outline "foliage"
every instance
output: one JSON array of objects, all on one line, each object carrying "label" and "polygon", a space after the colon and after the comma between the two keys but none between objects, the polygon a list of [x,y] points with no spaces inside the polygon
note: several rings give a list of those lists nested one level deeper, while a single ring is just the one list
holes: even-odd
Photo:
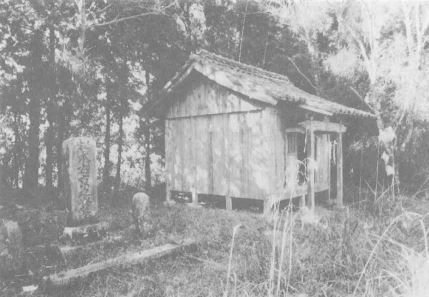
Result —
[{"label": "foliage", "polygon": [[[404,1],[396,1],[389,3],[382,1],[348,1],[340,3],[325,1],[265,1],[265,6],[268,11],[289,25],[299,38],[306,42],[309,54],[335,76],[345,78],[349,81],[350,89],[370,106],[376,114],[379,132],[384,133],[386,129],[392,129],[396,136],[395,142],[386,143],[380,139],[382,147],[381,152],[387,156],[384,168],[387,175],[396,175],[398,169],[393,165],[409,153],[406,148],[415,131],[414,126],[426,120],[428,101],[424,91],[426,87],[424,82],[428,81],[426,64],[429,5],[424,2],[414,2],[409,5]],[[317,88],[320,79],[316,71],[313,81]],[[366,79],[366,85],[361,86]]]},{"label": "foliage", "polygon": [[[113,237],[120,235],[122,240],[106,245],[92,245],[64,261],[54,262],[35,257],[26,259],[28,267],[35,273],[32,284],[50,267],[61,269],[76,267],[117,255],[125,252],[145,249],[170,242],[179,242],[184,238],[195,238],[198,243],[198,249],[189,253],[158,260],[149,265],[116,268],[93,276],[88,281],[59,293],[68,296],[93,296],[137,294],[155,296],[162,296],[167,293],[182,296],[282,296],[286,295],[305,296],[366,296],[418,297],[425,296],[427,285],[427,244],[425,238],[427,223],[426,216],[413,212],[416,208],[423,214],[428,210],[428,203],[403,197],[403,208],[397,208],[393,215],[386,206],[394,200],[390,198],[385,199],[384,211],[373,215],[366,209],[355,207],[336,210],[316,209],[315,219],[308,220],[305,210],[297,211],[285,209],[276,213],[277,224],[268,223],[262,215],[245,212],[190,207],[181,205],[166,208],[156,202],[154,196],[149,223],[155,235],[142,241],[136,240],[132,229],[128,228],[131,223],[129,202],[133,192],[122,192],[124,199],[118,208],[102,203],[100,215],[112,226]],[[38,244],[43,237],[45,244],[54,238],[51,234],[63,225],[60,218],[41,210],[25,210],[17,211],[25,234],[30,235],[26,244]],[[0,286],[0,292],[14,297],[16,292],[10,287]],[[37,291],[35,296],[44,296],[45,291]],[[382,201],[384,197],[377,197],[376,201]],[[229,274],[229,286],[225,285]]]},{"label": "foliage", "polygon": [[181,66],[190,52],[202,47],[223,55],[285,75],[300,88],[343,104],[366,109],[370,107],[378,114],[379,130],[392,129],[395,134],[394,142],[380,143],[369,136],[375,132],[367,125],[351,119],[345,141],[346,179],[366,185],[386,180],[384,175],[393,172],[399,175],[401,182],[424,183],[426,152],[423,147],[427,129],[426,118],[427,47],[428,3],[417,2],[407,5],[403,2],[348,1],[339,3],[327,1],[265,1],[261,3],[250,1],[111,1],[4,1],[0,2],[0,52],[1,110],[0,153],[1,163],[6,169],[8,183],[15,188],[37,183],[61,188],[61,142],[70,136],[89,135],[97,139],[100,180],[108,185],[119,178],[123,185],[143,187],[148,179],[155,184],[163,182],[163,124],[146,111],[150,102],[157,99],[161,87]]}]

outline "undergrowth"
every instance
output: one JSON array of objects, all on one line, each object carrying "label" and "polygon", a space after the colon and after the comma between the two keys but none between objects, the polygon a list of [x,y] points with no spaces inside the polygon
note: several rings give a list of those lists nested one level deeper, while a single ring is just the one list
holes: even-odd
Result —
[{"label": "undergrowth", "polygon": [[[193,208],[178,205],[167,208],[160,206],[153,207],[151,223],[158,239],[167,242],[192,237],[199,242],[197,251],[172,258],[161,259],[146,265],[117,268],[96,275],[69,290],[53,293],[62,296],[190,296],[258,297],[267,296],[301,296],[418,297],[429,296],[429,271],[427,230],[428,220],[425,215],[405,210],[407,198],[397,196],[394,200],[388,197],[353,205],[344,209],[320,212],[316,207],[316,212],[310,215],[305,208],[300,210],[289,208],[273,212],[269,221],[261,215],[215,209]],[[124,207],[110,212],[106,217],[121,228],[129,223],[128,209]],[[382,211],[368,211],[374,201]]]},{"label": "undergrowth", "polygon": [[[330,214],[323,216],[313,213],[313,220],[305,219],[306,209],[294,211],[289,208],[282,211],[278,210],[271,212],[272,231],[269,240],[270,252],[266,251],[265,255],[268,266],[265,276],[259,283],[253,283],[248,280],[238,281],[234,279],[236,285],[233,289],[227,286],[223,296],[348,296],[371,297],[380,296],[403,297],[418,297],[429,296],[429,254],[427,234],[428,216],[405,210],[402,205],[408,198],[401,196],[389,197],[384,192],[380,197],[364,204],[357,204],[353,207],[334,211]],[[240,245],[238,238],[234,237],[234,244]],[[371,204],[375,210],[367,211]],[[240,264],[234,268],[240,272]],[[393,211],[389,215],[388,210]]]}]

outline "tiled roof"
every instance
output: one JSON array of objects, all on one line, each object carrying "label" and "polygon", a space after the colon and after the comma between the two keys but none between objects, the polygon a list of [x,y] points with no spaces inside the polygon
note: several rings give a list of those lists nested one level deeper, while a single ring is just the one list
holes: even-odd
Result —
[{"label": "tiled roof", "polygon": [[293,84],[286,76],[264,70],[260,68],[242,63],[236,61],[201,49],[197,54],[192,54],[189,60],[181,71],[164,87],[164,91],[168,92],[173,89],[193,70],[199,72],[208,78],[225,87],[242,94],[252,99],[274,105],[280,102],[288,102],[297,103],[300,107],[322,113],[331,114],[348,115],[360,117],[375,117],[372,113],[342,105],[317,96],[300,89]]}]

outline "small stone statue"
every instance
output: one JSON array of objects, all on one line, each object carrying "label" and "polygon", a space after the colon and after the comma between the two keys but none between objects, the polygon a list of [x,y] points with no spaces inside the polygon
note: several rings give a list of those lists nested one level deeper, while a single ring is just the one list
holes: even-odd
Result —
[{"label": "small stone statue", "polygon": [[0,220],[0,278],[12,273],[16,273],[22,267],[23,263],[23,242],[22,233],[20,228],[17,222],[13,221],[5,220]]},{"label": "small stone statue", "polygon": [[134,195],[132,199],[131,205],[132,215],[136,230],[139,236],[141,236],[143,232],[145,232],[144,228],[145,220],[149,219],[150,203],[150,198],[146,193],[140,192]]}]

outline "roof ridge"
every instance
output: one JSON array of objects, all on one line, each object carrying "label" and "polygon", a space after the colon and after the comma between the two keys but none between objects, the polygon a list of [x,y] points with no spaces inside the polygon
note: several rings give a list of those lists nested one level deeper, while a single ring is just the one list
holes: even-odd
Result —
[{"label": "roof ridge", "polygon": [[235,60],[212,52],[204,49],[199,49],[193,56],[201,59],[208,58],[215,61],[215,62],[224,64],[227,62],[239,68],[238,71],[245,72],[252,74],[258,74],[267,78],[271,79],[275,79],[279,81],[284,82],[291,83],[288,77],[284,75],[275,72],[269,71],[259,67],[249,64],[241,62]]}]

